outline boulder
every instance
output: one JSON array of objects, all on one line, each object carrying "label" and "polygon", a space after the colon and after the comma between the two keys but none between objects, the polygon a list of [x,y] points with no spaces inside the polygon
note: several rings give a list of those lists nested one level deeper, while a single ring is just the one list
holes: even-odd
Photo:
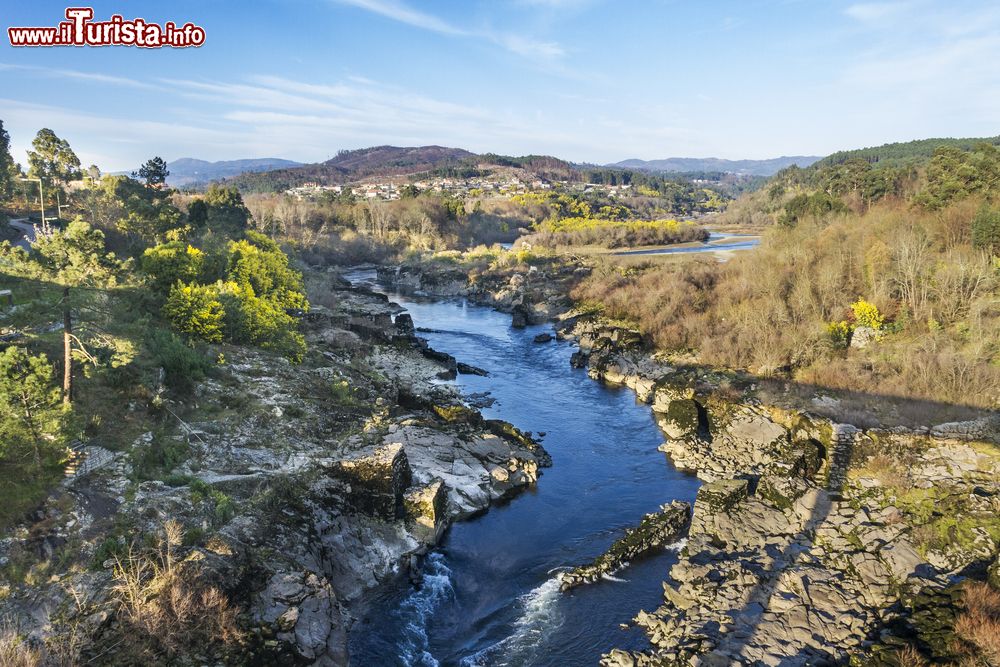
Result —
[{"label": "boulder", "polygon": [[402,313],[397,315],[394,322],[397,332],[401,336],[411,336],[415,334],[415,328],[413,320],[410,314],[406,313]]},{"label": "boulder", "polygon": [[436,542],[445,526],[447,497],[447,487],[441,479],[435,479],[427,485],[415,486],[406,491],[403,498],[403,506],[407,520],[412,524],[411,530],[419,538],[429,544]]},{"label": "boulder", "polygon": [[412,474],[404,448],[400,443],[392,443],[379,448],[370,455],[338,462],[333,469],[334,474],[349,484],[348,497],[353,507],[363,513],[387,520],[393,520],[403,515],[403,498],[405,490],[410,486]]},{"label": "boulder", "polygon": [[878,339],[878,334],[873,328],[865,326],[860,326],[855,328],[851,335],[850,344],[850,348],[862,349]]},{"label": "boulder", "polygon": [[484,369],[461,362],[457,362],[456,369],[458,373],[468,375],[476,375],[484,377],[488,377],[488,372]]},{"label": "boulder", "polygon": [[529,322],[530,314],[527,308],[522,303],[513,308],[512,313],[512,326],[515,328],[525,328]]},{"label": "boulder", "polygon": [[679,399],[670,401],[665,412],[658,415],[657,422],[668,438],[677,439],[696,436],[700,427],[699,407],[698,403],[692,399]]},{"label": "boulder", "polygon": [[290,645],[300,660],[315,665],[332,666],[347,664],[347,649],[346,626],[341,606],[327,580],[310,572],[278,572],[273,575],[264,589],[259,593],[255,606],[255,617],[257,621],[271,627],[276,639]]}]

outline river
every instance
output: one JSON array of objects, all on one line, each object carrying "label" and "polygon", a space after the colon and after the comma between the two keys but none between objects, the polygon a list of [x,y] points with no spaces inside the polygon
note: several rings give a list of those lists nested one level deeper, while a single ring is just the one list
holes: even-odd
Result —
[{"label": "river", "polygon": [[[405,581],[379,591],[367,614],[352,628],[351,651],[353,665],[434,665],[471,667],[477,665],[592,665],[611,647],[644,647],[646,638],[636,629],[620,630],[641,609],[653,609],[662,602],[662,581],[676,556],[676,546],[634,564],[611,579],[561,594],[555,576],[559,569],[590,562],[646,513],[675,498],[693,502],[699,483],[693,476],[677,471],[656,448],[664,440],[648,406],[637,403],[631,390],[602,385],[568,363],[575,346],[567,342],[533,343],[535,335],[552,329],[547,325],[513,329],[508,315],[461,300],[432,300],[385,291],[411,314],[417,326],[434,330],[422,333],[434,348],[489,371],[489,378],[463,374],[456,382],[465,393],[489,392],[495,403],[482,411],[486,417],[505,419],[523,430],[546,433],[542,441],[554,460],[535,486],[476,518],[456,523],[427,559],[422,584],[417,588]],[[372,274],[355,273],[353,281],[372,281]]]},{"label": "river", "polygon": [[697,244],[660,247],[650,249],[615,252],[615,255],[646,255],[679,254],[700,253],[724,251],[749,250],[760,244],[760,237],[754,235],[722,233],[713,231],[706,242]]}]

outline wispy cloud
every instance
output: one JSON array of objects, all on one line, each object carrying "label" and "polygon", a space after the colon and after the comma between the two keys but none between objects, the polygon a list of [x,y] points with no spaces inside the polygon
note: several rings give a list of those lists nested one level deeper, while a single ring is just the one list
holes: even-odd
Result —
[{"label": "wispy cloud", "polygon": [[893,16],[908,8],[908,3],[904,2],[871,2],[869,3],[857,3],[849,6],[843,11],[846,15],[856,20],[866,23],[874,22],[883,20]]},{"label": "wispy cloud", "polygon": [[469,36],[470,32],[460,29],[439,18],[412,8],[394,0],[335,0],[339,3],[354,6],[399,22],[423,29],[445,34],[461,36]]},{"label": "wispy cloud", "polygon": [[50,78],[63,78],[121,86],[151,90],[158,89],[155,85],[129,78],[69,69],[51,68],[29,65],[0,63],[0,71],[20,71]]},{"label": "wispy cloud", "polygon": [[[460,27],[433,15],[415,9],[398,0],[332,0],[340,4],[352,6],[410,26],[446,35],[458,37],[481,38],[523,57],[546,60],[559,58],[565,54],[564,49],[556,42],[535,39],[522,35],[485,28],[473,29]],[[551,6],[562,4],[568,6],[579,2],[579,0],[533,0]]]}]

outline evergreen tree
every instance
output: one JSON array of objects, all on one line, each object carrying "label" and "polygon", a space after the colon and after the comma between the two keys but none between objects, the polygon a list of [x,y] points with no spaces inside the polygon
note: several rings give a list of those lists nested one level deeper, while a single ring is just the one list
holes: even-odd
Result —
[{"label": "evergreen tree", "polygon": [[167,163],[161,158],[157,156],[146,161],[140,168],[137,173],[137,177],[145,182],[147,187],[161,188],[165,185],[166,180],[170,173],[167,167]]},{"label": "evergreen tree", "polygon": [[6,201],[12,196],[14,188],[14,182],[19,176],[19,170],[16,166],[10,151],[10,137],[8,132],[4,129],[2,120],[0,120],[0,201]]},{"label": "evergreen tree", "polygon": [[30,455],[36,468],[42,465],[44,453],[60,442],[60,436],[63,431],[66,411],[60,404],[60,392],[53,380],[53,369],[44,355],[31,356],[22,348],[11,346],[0,353],[0,461],[15,463]]},{"label": "evergreen tree", "polygon": [[65,230],[57,230],[48,235],[39,236],[29,254],[19,249],[12,250],[10,254],[23,268],[25,272],[39,279],[52,282],[62,287],[64,362],[63,397],[65,404],[72,401],[73,372],[73,343],[77,340],[73,333],[72,302],[72,288],[83,287],[104,287],[113,285],[117,280],[117,274],[123,267],[113,254],[106,252],[104,233],[78,218],[68,224]]},{"label": "evergreen tree", "polygon": [[62,185],[81,177],[81,163],[67,141],[58,137],[51,129],[43,128],[37,134],[32,143],[33,150],[28,152],[29,176],[33,178],[39,178],[48,183]]},{"label": "evergreen tree", "polygon": [[988,204],[984,203],[972,221],[972,241],[975,246],[989,251],[993,254],[1000,254],[1000,211],[991,208]]}]

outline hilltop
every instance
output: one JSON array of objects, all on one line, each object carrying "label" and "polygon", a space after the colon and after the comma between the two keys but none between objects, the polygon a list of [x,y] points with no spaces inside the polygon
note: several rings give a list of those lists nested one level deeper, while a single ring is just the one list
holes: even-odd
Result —
[{"label": "hilltop", "polygon": [[820,168],[842,164],[852,159],[862,159],[874,165],[887,166],[915,165],[927,162],[938,148],[947,146],[970,152],[977,144],[986,143],[1000,146],[1000,136],[979,138],[932,138],[902,142],[887,143],[880,146],[840,151],[834,153],[816,162],[814,166]]},{"label": "hilltop", "polygon": [[752,176],[771,176],[783,169],[793,165],[807,167],[820,160],[822,156],[782,156],[775,158],[760,160],[731,160],[716,158],[693,158],[675,157],[653,160],[629,159],[606,165],[607,167],[656,172],[718,172]]},{"label": "hilltop", "polygon": [[244,192],[276,192],[308,184],[328,186],[352,183],[375,178],[391,178],[433,174],[442,176],[461,177],[477,176],[496,169],[519,169],[526,173],[552,179],[579,180],[574,165],[554,157],[534,155],[515,157],[486,154],[479,155],[463,149],[439,146],[399,147],[385,145],[362,149],[341,151],[333,158],[324,162],[268,171],[264,173],[245,173],[230,179],[231,183]]}]

